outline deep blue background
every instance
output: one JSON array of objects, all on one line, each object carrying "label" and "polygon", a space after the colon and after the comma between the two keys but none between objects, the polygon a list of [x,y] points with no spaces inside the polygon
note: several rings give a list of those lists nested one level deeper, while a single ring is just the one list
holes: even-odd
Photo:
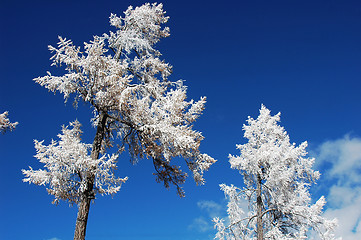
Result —
[{"label": "deep blue background", "polygon": [[[262,103],[275,114],[281,110],[282,124],[297,144],[307,139],[312,149],[325,140],[339,138],[346,134],[361,135],[361,3],[357,1],[202,1],[163,1],[172,35],[158,44],[164,59],[175,67],[171,80],[185,79],[188,87],[189,98],[198,99],[202,96],[207,96],[208,100],[204,113],[194,126],[206,136],[200,149],[219,160],[205,175],[207,185],[197,188],[190,177],[184,186],[186,198],[180,199],[173,188],[168,191],[155,182],[151,161],[143,160],[132,167],[126,154],[120,157],[118,176],[129,176],[129,180],[114,198],[99,196],[91,210],[88,224],[87,239],[168,240],[213,239],[212,231],[201,232],[192,226],[193,220],[203,214],[196,204],[203,199],[222,202],[223,194],[217,185],[224,182],[241,185],[242,177],[229,167],[227,154],[238,154],[234,144],[243,143],[241,127],[249,115],[255,118]],[[54,95],[31,80],[36,77],[45,75],[49,69],[54,74],[62,74],[61,70],[50,66],[50,54],[46,45],[56,45],[58,35],[72,39],[75,44],[82,46],[83,42],[91,40],[93,35],[100,35],[113,30],[108,23],[110,13],[122,14],[129,5],[138,6],[143,1],[19,1],[1,0],[0,5],[0,112],[9,111],[11,120],[20,122],[17,129],[13,132],[0,136],[0,180],[1,184],[0,207],[0,239],[50,239],[54,237],[64,240],[72,238],[76,214],[76,207],[68,208],[67,204],[51,205],[52,197],[47,194],[44,188],[22,183],[21,170],[31,165],[36,169],[42,166],[34,158],[33,139],[43,140],[47,143],[59,133],[61,126],[77,118],[84,126],[84,141],[91,142],[94,132],[90,125],[91,113],[87,105],[81,103],[76,111],[70,101],[65,105],[61,94]]]}]

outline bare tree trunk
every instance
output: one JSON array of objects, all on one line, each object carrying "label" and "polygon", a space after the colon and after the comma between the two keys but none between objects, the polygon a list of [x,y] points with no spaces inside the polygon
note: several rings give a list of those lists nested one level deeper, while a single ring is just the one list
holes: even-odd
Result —
[{"label": "bare tree trunk", "polygon": [[88,216],[90,208],[91,199],[87,197],[84,197],[81,201],[78,208],[78,212],[76,222],[75,232],[74,235],[74,240],[84,240],[85,238],[87,224]]},{"label": "bare tree trunk", "polygon": [[[87,188],[84,194],[78,207],[78,211],[74,235],[74,240],[85,240],[86,229],[87,225],[88,217],[90,208],[91,200],[94,199],[95,195],[93,190],[95,177],[93,172],[89,171],[85,181],[86,181]],[[93,142],[91,156],[92,159],[98,159],[101,149],[102,141],[104,137],[105,133],[105,129],[107,117],[104,113],[99,113],[99,120],[95,137]]]},{"label": "bare tree trunk", "polygon": [[261,195],[262,191],[261,187],[262,187],[261,177],[258,173],[257,176],[257,187],[256,191],[257,197],[257,240],[263,240],[263,230],[262,213],[262,197]]}]

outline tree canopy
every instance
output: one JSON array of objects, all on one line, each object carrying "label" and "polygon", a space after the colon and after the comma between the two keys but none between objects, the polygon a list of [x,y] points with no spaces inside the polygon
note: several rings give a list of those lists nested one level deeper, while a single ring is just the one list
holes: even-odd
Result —
[{"label": "tree canopy", "polygon": [[75,106],[80,99],[90,104],[94,112],[93,124],[101,131],[98,140],[93,143],[98,148],[97,152],[113,145],[114,139],[119,140],[119,153],[127,149],[133,161],[137,162],[141,158],[152,158],[158,182],[163,182],[167,189],[172,183],[176,186],[180,197],[185,195],[179,184],[183,184],[187,175],[177,166],[171,164],[171,158],[180,157],[184,158],[193,175],[195,181],[199,184],[204,184],[203,173],[215,160],[206,154],[200,153],[199,147],[203,137],[201,133],[192,129],[193,123],[203,111],[206,98],[202,97],[199,101],[187,100],[187,89],[182,80],[173,82],[168,79],[172,71],[171,65],[160,59],[161,53],[155,48],[155,44],[161,39],[169,36],[169,28],[161,26],[169,20],[161,4],[145,4],[137,8],[129,7],[124,13],[124,18],[111,13],[110,24],[117,30],[100,36],[94,36],[93,40],[84,44],[84,51],[65,38],[59,37],[58,47],[49,46],[49,50],[53,52],[52,65],[59,66],[64,65],[66,72],[63,76],[54,76],[49,72],[46,76],[33,79],[38,83],[51,91],[62,93],[66,101],[73,94]]},{"label": "tree canopy", "polygon": [[[332,231],[336,225],[336,220],[328,220],[321,216],[322,209],[326,202],[323,196],[312,205],[309,187],[319,178],[320,172],[312,170],[315,159],[307,156],[307,142],[303,142],[297,147],[295,143],[291,144],[288,134],[278,123],[280,119],[280,113],[272,116],[267,108],[262,105],[259,116],[255,119],[248,117],[247,124],[243,124],[244,136],[249,142],[237,145],[241,155],[237,156],[229,155],[229,161],[232,169],[237,169],[243,177],[245,188],[239,188],[233,185],[229,186],[224,184],[220,185],[228,199],[228,215],[229,225],[225,225],[223,219],[214,218],[215,226],[218,230],[216,238],[229,240],[244,239],[306,239],[312,228],[323,239],[333,239]],[[248,211],[241,207],[248,201]]]}]

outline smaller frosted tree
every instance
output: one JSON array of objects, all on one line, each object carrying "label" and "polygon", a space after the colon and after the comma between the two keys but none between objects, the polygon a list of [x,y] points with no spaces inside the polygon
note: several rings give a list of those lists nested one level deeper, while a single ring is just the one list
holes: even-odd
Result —
[{"label": "smaller frosted tree", "polygon": [[18,124],[18,122],[13,122],[15,123],[10,122],[9,118],[8,117],[8,113],[6,110],[4,113],[0,114],[0,132],[4,134],[5,132],[10,130],[11,131],[15,129],[15,128]]},{"label": "smaller frosted tree", "polygon": [[[243,125],[244,135],[248,142],[236,147],[242,152],[240,156],[229,156],[231,168],[238,169],[243,176],[245,187],[242,189],[234,186],[220,185],[228,200],[228,220],[216,218],[214,220],[217,233],[215,238],[223,240],[254,239],[260,240],[265,239],[305,239],[312,234],[311,229],[318,234],[321,239],[333,239],[334,237],[332,233],[337,224],[336,219],[328,220],[322,217],[322,209],[325,204],[325,199],[323,195],[315,204],[311,204],[309,189],[310,185],[320,177],[319,172],[311,169],[314,162],[313,158],[307,157],[307,141],[298,146],[291,144],[287,132],[278,123],[280,119],[280,113],[272,116],[267,108],[262,105],[259,117],[255,119],[248,117],[247,124]],[[244,211],[242,206],[248,200],[248,212]]]},{"label": "smaller frosted tree", "polygon": [[[92,145],[88,144],[82,143],[80,138],[82,133],[80,129],[81,124],[78,121],[70,122],[70,126],[62,126],[62,133],[58,135],[59,141],[52,140],[49,145],[43,145],[43,141],[39,141],[35,140],[36,158],[45,165],[46,170],[33,170],[30,166],[30,170],[22,170],[23,174],[27,177],[22,180],[25,182],[33,183],[37,185],[49,185],[47,192],[55,197],[53,203],[57,203],[61,200],[67,201],[71,204],[79,204],[85,198],[91,197],[94,198],[97,193],[102,194],[115,194],[120,190],[121,184],[125,182],[127,178],[119,178],[115,177],[113,172],[116,167],[116,160],[119,155],[104,155],[97,159],[92,159],[91,155]],[[94,179],[94,184],[89,186],[88,178]]]}]

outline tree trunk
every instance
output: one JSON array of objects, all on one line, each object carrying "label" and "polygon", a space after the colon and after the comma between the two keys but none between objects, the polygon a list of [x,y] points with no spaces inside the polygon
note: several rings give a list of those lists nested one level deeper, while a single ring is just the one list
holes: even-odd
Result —
[{"label": "tree trunk", "polygon": [[86,229],[88,217],[89,212],[90,208],[91,199],[87,197],[84,197],[81,201],[78,208],[78,212],[76,222],[76,224],[74,236],[74,240],[83,240],[85,239]]},{"label": "tree trunk", "polygon": [[260,174],[257,174],[257,187],[256,191],[257,197],[257,240],[263,240],[263,231],[262,212],[262,198],[261,193],[262,195],[262,188],[261,190],[262,184],[261,186],[262,182]]},{"label": "tree trunk", "polygon": [[[85,240],[86,229],[90,207],[91,201],[95,196],[93,189],[94,185],[95,177],[94,173],[91,169],[88,173],[85,180],[87,187],[78,206],[78,211],[74,235],[74,240]],[[97,127],[96,135],[95,135],[92,147],[91,158],[94,159],[98,159],[101,149],[102,141],[104,137],[105,133],[105,129],[107,118],[106,114],[101,112],[99,115],[99,121]]]}]

